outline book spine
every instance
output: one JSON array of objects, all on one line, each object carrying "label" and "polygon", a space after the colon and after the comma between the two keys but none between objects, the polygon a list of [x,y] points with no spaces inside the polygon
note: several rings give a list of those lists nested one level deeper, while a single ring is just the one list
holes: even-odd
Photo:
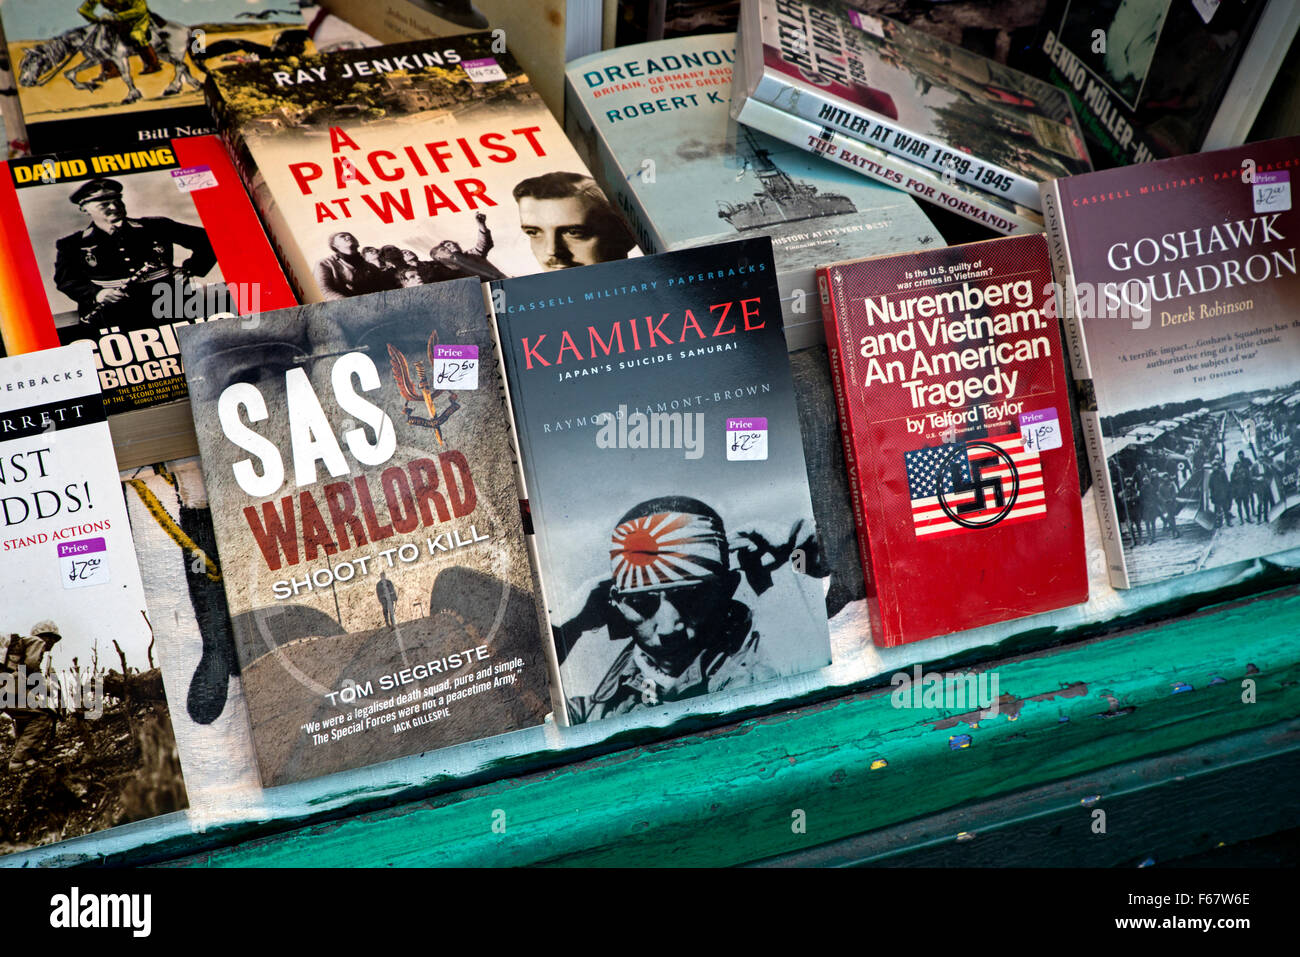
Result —
[{"label": "book spine", "polygon": [[1093,481],[1093,487],[1109,578],[1115,588],[1130,588],[1123,546],[1117,503],[1105,455],[1105,447],[1096,397],[1070,261],[1068,239],[1061,217],[1059,182],[1055,180],[1042,185],[1042,196],[1046,238],[1054,275],[1057,310],[1063,324],[1071,371],[1076,382],[1081,426]]},{"label": "book spine", "polygon": [[1042,232],[1042,221],[1036,212],[955,182],[950,185],[931,171],[803,118],[748,97],[738,112],[737,120],[760,131],[913,196],[955,213],[1005,235]]},{"label": "book spine", "polygon": [[845,377],[841,362],[842,343],[840,338],[837,312],[831,288],[830,269],[825,266],[817,269],[817,279],[821,301],[826,340],[850,490],[872,635],[879,643],[884,641],[883,617],[880,605],[879,585],[871,555],[864,500],[864,480],[858,464],[853,426],[847,400]]},{"label": "book spine", "polygon": [[[1015,170],[979,159],[929,136],[917,133],[875,112],[821,92],[812,87],[796,86],[767,72],[759,75],[752,97],[773,107],[804,118],[819,125],[831,127],[855,139],[866,141],[869,134],[871,144],[912,164],[961,181],[978,190],[1036,209],[1039,201],[1038,181],[1032,180]],[[918,144],[926,148],[917,153]]]}]

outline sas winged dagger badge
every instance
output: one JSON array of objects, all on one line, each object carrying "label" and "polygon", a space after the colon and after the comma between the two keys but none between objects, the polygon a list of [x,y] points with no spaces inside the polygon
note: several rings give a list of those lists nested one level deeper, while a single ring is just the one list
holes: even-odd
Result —
[{"label": "sas winged dagger badge", "polygon": [[[415,361],[413,380],[405,356],[389,342],[388,347],[392,372],[399,391],[406,403],[403,410],[406,421],[410,424],[433,429],[439,445],[446,445],[442,433],[442,426],[460,407],[456,393],[438,389],[431,389],[429,384],[434,364],[434,347],[439,343],[436,329],[429,337],[426,354],[428,363],[427,368],[423,361]],[[428,414],[428,418],[416,415],[412,411],[411,404],[421,399]],[[433,399],[445,393],[448,399],[447,405],[440,414]]]}]

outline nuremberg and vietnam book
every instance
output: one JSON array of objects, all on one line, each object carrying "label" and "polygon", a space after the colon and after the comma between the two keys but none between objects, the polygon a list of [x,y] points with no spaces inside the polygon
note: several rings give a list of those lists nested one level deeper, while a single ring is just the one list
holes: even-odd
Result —
[{"label": "nuremberg and vietnam book", "polygon": [[569,64],[567,124],[570,134],[609,195],[615,198],[634,226],[642,249],[656,252],[763,234],[771,236],[785,318],[787,344],[793,349],[818,341],[823,333],[816,301],[815,265],[902,248],[920,248],[943,241],[913,199],[898,190],[881,186],[732,120],[728,112],[736,36],[731,33],[685,37],[595,54]]},{"label": "nuremberg and vietnam book", "polygon": [[1043,186],[1048,235],[1057,278],[1063,283],[1063,308],[1074,375],[1079,382],[1080,416],[1094,480],[1111,581],[1117,587],[1127,587],[1300,547],[1292,509],[1300,500],[1300,278],[1297,274],[1296,238],[1300,225],[1291,190],[1300,167],[1300,137],[1291,137],[1054,181]]},{"label": "nuremberg and vietnam book", "polygon": [[523,532],[507,421],[480,282],[465,279],[425,288],[407,289],[190,326],[181,335],[205,479],[261,779],[270,786],[537,725],[549,711],[545,649],[539,637],[533,578]]},{"label": "nuremberg and vietnam book", "polygon": [[1092,167],[1066,95],[1049,84],[890,20],[866,14],[836,0],[744,0],[738,41],[746,65],[733,98],[741,123],[749,103],[763,103],[899,157],[915,165],[1008,201],[1037,208],[1037,184],[1044,179],[1087,171]]},{"label": "nuremberg and vietnam book", "polygon": [[11,355],[78,341],[90,341],[122,468],[194,452],[187,410],[176,411],[187,392],[175,330],[218,315],[242,315],[289,306],[296,302],[220,139],[210,136],[163,141],[127,150],[97,149],[18,159],[0,165],[0,221],[6,236],[0,251],[0,338]]},{"label": "nuremberg and vietnam book", "polygon": [[187,799],[125,503],[123,499],[90,345],[85,342],[0,360],[0,656],[0,809],[0,852],[48,843],[186,807]]},{"label": "nuremberg and vietnam book", "polygon": [[169,139],[213,133],[212,117],[204,103],[202,88],[205,73],[247,60],[312,51],[297,4],[265,0],[131,0],[49,2],[45,0],[3,0],[0,11],[32,152],[43,154],[87,147],[139,148]]},{"label": "nuremberg and vietnam book", "polygon": [[579,272],[537,275],[493,283],[491,291],[531,513],[541,579],[568,723],[576,724],[821,668],[831,660],[816,533],[769,239],[763,237],[589,267]]},{"label": "nuremberg and vietnam book", "polygon": [[256,63],[208,75],[209,102],[302,301],[319,301],[466,276],[487,280],[625,258],[637,249],[629,228],[597,185],[513,58],[486,32],[322,55]]},{"label": "nuremberg and vietnam book", "polygon": [[1080,603],[1088,596],[1081,504],[1066,377],[1046,244],[1040,234],[831,265],[818,273],[874,638],[882,645],[895,645]]}]

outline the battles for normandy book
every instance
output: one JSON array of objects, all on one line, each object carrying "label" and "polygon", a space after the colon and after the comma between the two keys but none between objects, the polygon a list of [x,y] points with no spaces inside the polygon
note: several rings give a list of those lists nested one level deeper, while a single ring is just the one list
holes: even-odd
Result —
[{"label": "the battles for normandy book", "polygon": [[312,51],[298,4],[272,0],[45,0],[3,0],[0,11],[32,152],[42,154],[82,148],[89,144],[128,149],[177,138],[214,132],[212,118],[204,103],[202,84],[206,73],[239,62]]},{"label": "the battles for normandy book", "polygon": [[761,237],[492,284],[492,299],[506,370],[567,721],[575,724],[820,668],[831,661],[823,576],[769,238]]},{"label": "the battles for normandy book", "polygon": [[1045,221],[1062,300],[1074,376],[1080,383],[1080,417],[1091,466],[1111,581],[1117,587],[1128,587],[1300,547],[1295,506],[1300,505],[1300,285],[1296,247],[1300,224],[1291,189],[1300,173],[1300,137],[1290,137],[1044,183]]},{"label": "the battles for normandy book", "polygon": [[639,243],[649,253],[759,235],[771,235],[789,346],[795,349],[821,340],[822,328],[816,296],[815,266],[821,263],[943,242],[913,198],[730,119],[729,110],[736,35],[729,33],[684,37],[594,54],[569,64],[567,126],[603,186],[635,226]]},{"label": "the battles for normandy book", "polygon": [[89,343],[76,344],[0,360],[0,846],[0,854],[60,840],[186,807],[187,799],[130,527]]},{"label": "the battles for normandy book", "polygon": [[1083,524],[1064,361],[1045,241],[1038,234],[832,265],[818,272],[873,631],[877,644],[894,645],[1080,603],[1088,594]]},{"label": "the battles for normandy book", "polygon": [[302,302],[314,302],[467,276],[488,280],[621,259],[636,251],[631,231],[600,189],[500,38],[488,32],[305,57],[266,61],[209,74],[208,99]]},{"label": "the battles for normandy book", "polygon": [[262,781],[270,786],[537,725],[550,710],[546,666],[506,418],[480,282],[464,280],[190,326],[181,337],[217,545]]}]

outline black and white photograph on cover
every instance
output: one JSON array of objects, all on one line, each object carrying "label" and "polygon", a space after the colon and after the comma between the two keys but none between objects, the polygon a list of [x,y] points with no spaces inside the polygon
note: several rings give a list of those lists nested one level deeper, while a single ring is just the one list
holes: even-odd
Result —
[{"label": "black and white photograph on cover", "polygon": [[[478,211],[473,219],[478,226],[474,237],[451,238],[442,233],[423,232],[419,238],[403,237],[407,245],[362,245],[352,231],[339,231],[329,236],[330,253],[316,262],[313,272],[324,299],[330,300],[466,277],[489,281],[508,277],[490,256],[496,245],[486,212]],[[636,243],[631,231],[592,178],[584,173],[555,171],[523,179],[511,191],[518,208],[518,229],[526,238],[540,270],[551,271],[626,258]]]},{"label": "black and white photograph on cover", "polygon": [[1170,8],[1170,0],[1106,0],[1084,3],[1073,0],[1068,5],[1059,29],[1060,41],[1069,49],[1130,108],[1135,108],[1142,94]]},{"label": "black and white photograph on cover", "polygon": [[1103,420],[1104,443],[1122,542],[1131,582],[1135,585],[1300,547],[1300,381],[1265,390],[1242,391],[1218,398],[1191,399],[1134,410]]},{"label": "black and white photograph on cover", "polygon": [[[227,311],[217,258],[190,195],[175,188],[169,169],[122,176],[48,183],[21,190],[19,197],[56,328],[98,329],[114,326],[123,331],[158,325],[160,319],[179,315],[176,289],[182,300],[192,296],[196,286],[203,286],[203,300],[219,299],[212,311]],[[159,302],[159,290],[165,290],[166,301]]]}]

